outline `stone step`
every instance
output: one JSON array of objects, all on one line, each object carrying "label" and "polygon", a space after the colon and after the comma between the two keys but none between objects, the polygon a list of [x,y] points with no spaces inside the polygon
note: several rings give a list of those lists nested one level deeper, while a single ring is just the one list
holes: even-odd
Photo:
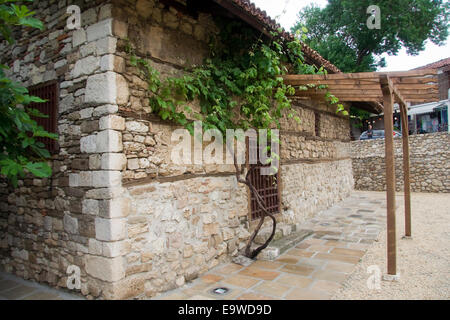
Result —
[{"label": "stone step", "polygon": [[314,233],[312,230],[300,230],[295,232],[294,232],[289,235],[277,240],[271,242],[268,247],[261,252],[258,256],[258,259],[263,260],[274,260],[288,250],[294,247]]}]

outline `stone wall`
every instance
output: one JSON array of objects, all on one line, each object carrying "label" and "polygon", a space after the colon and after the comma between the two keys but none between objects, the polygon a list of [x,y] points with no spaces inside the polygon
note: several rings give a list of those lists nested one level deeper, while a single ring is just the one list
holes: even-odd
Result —
[{"label": "stone wall", "polygon": [[[236,182],[232,166],[216,165],[176,165],[171,162],[170,155],[174,145],[170,138],[175,126],[149,115],[147,85],[137,69],[130,65],[125,49],[128,39],[141,57],[146,57],[164,77],[182,74],[185,66],[201,63],[208,51],[207,38],[217,30],[210,13],[201,13],[195,18],[151,0],[75,1],[82,8],[82,29],[67,31],[65,11],[69,1],[39,1],[35,9],[46,22],[47,32],[24,33],[15,47],[1,46],[0,54],[12,68],[13,76],[27,86],[57,80],[60,88],[58,129],[60,150],[53,158],[54,175],[49,179],[23,179],[16,190],[2,182],[0,189],[0,268],[24,277],[62,287],[66,286],[68,265],[77,265],[81,271],[81,293],[89,298],[119,299],[152,297],[161,292],[181,285],[238,253],[246,243],[255,223],[249,219],[248,191]],[[282,212],[276,217],[279,222],[277,237],[289,235],[299,223],[347,196],[351,192],[353,184],[350,165],[348,119],[335,114],[334,106],[305,100],[294,101],[301,118],[301,124],[285,119],[282,123],[281,176],[282,198]]]},{"label": "stone wall", "polygon": [[287,223],[298,224],[303,222],[318,212],[326,209],[349,196],[353,189],[353,180],[351,168],[351,159],[344,160],[320,162],[310,164],[306,163],[299,163],[282,166],[282,198],[284,221]]},{"label": "stone wall", "polygon": [[243,222],[247,221],[247,194],[244,187],[237,184],[235,178],[231,177],[200,177],[170,182],[155,182],[129,188],[126,196],[133,200],[128,221],[128,237],[133,248],[127,256],[127,276],[146,277],[145,294],[149,296],[180,286],[222,262],[228,261],[230,256],[236,255],[239,249],[242,249],[249,234],[247,225]]},{"label": "stone wall", "polygon": [[[450,192],[450,133],[434,133],[436,134],[414,135],[410,136],[410,160],[411,190],[414,192]],[[369,141],[356,141],[351,143],[352,151],[353,174],[355,181],[355,188],[359,190],[385,191],[385,161],[384,157],[385,151],[384,140],[371,140]],[[396,185],[397,191],[403,191],[403,172],[402,139],[394,139],[395,157]]]},{"label": "stone wall", "polygon": [[[114,297],[113,282],[121,278],[125,272],[121,255],[125,225],[119,217],[126,214],[126,205],[119,204],[116,194],[121,194],[122,144],[121,133],[114,129],[121,125],[114,116],[120,105],[128,101],[127,85],[115,71],[123,62],[120,57],[115,56],[117,27],[113,21],[113,5],[108,1],[57,1],[44,1],[35,1],[32,5],[38,16],[45,24],[45,31],[21,29],[17,36],[17,43],[13,46],[2,43],[0,48],[1,62],[11,66],[11,76],[26,87],[56,81],[59,85],[59,115],[58,119],[59,151],[52,159],[53,176],[48,179],[27,178],[19,182],[19,187],[15,189],[2,181],[0,189],[0,245],[1,255],[0,268],[26,278],[48,283],[53,286],[66,287],[68,265],[78,266],[81,271],[81,293],[89,298],[102,297]],[[78,4],[81,9],[81,30],[68,30],[66,9],[69,4]]]},{"label": "stone wall", "polygon": [[[132,205],[126,221],[128,230],[127,238],[126,273],[122,283],[134,282],[134,287],[123,294],[127,297],[151,297],[166,290],[180,286],[221,262],[228,261],[244,247],[255,224],[249,218],[248,190],[235,182],[234,165],[178,165],[171,162],[170,155],[177,142],[171,141],[171,136],[176,127],[172,123],[159,120],[149,114],[147,85],[137,69],[129,64],[125,50],[127,35],[138,56],[147,58],[163,77],[180,75],[187,63],[200,63],[208,52],[207,38],[217,30],[210,13],[200,13],[197,20],[182,14],[172,8],[168,9],[154,1],[123,1],[122,7],[133,2],[140,10],[125,9],[115,17],[123,32],[123,38],[118,40],[118,54],[125,61],[124,68],[119,71],[129,84],[130,98],[126,106],[119,108],[119,114],[125,121],[123,132],[123,152],[126,157],[126,168],[123,172],[122,181],[125,188],[123,198]],[[277,216],[278,224],[277,237],[285,236],[294,231],[297,225],[320,210],[327,208],[348,195],[352,189],[353,183],[349,157],[349,128],[348,119],[336,115],[334,106],[302,100],[294,102],[301,119],[300,125],[291,119],[283,119],[281,132],[282,148],[282,213]],[[258,240],[262,241],[270,224],[268,220]],[[193,102],[192,109],[199,107]]]}]

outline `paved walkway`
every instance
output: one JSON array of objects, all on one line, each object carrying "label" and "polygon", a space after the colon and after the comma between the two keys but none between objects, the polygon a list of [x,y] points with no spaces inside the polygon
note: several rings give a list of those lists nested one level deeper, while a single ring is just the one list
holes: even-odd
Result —
[{"label": "paved walkway", "polygon": [[[249,300],[276,299],[311,300],[321,300],[330,299],[348,277],[369,247],[378,237],[385,224],[386,207],[384,194],[356,192],[351,197],[328,210],[324,211],[302,225],[300,229],[308,229],[314,231],[313,235],[285,253],[274,261],[266,261],[258,260],[248,267],[243,267],[233,263],[219,266],[192,282],[182,287],[159,296],[155,299],[176,300],[228,299]],[[228,292],[221,294],[212,293],[215,288],[227,288]]]},{"label": "paved walkway", "polygon": [[62,290],[58,290],[30,281],[24,280],[8,273],[0,272],[0,300],[84,300],[81,296],[69,294]]}]

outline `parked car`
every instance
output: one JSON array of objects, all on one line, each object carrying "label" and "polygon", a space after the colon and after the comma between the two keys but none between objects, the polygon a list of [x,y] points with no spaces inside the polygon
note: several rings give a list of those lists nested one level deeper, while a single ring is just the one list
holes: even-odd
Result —
[{"label": "parked car", "polygon": [[[383,130],[373,130],[373,134],[372,139],[384,139],[385,137],[385,131]],[[361,135],[359,139],[360,140],[367,140],[369,139],[367,133],[367,131],[364,131]],[[402,137],[402,135],[401,133],[397,131],[393,131],[393,135],[395,139],[396,138]]]}]

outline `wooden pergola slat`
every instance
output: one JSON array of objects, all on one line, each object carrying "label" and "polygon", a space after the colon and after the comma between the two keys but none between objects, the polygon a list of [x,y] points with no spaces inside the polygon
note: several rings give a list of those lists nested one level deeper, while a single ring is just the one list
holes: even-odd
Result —
[{"label": "wooden pergola slat", "polygon": [[[372,94],[350,95],[343,95],[339,93],[335,93],[331,92],[343,102],[356,102],[360,101],[369,102],[383,102],[383,97],[377,94]],[[437,102],[440,100],[431,94],[423,94],[421,95],[409,95],[405,100],[409,102],[422,102],[425,100],[428,102]],[[324,94],[318,93],[306,93],[299,96],[310,97],[317,99],[322,99],[324,96]],[[399,102],[396,98],[394,102]]]},{"label": "wooden pergola slat", "polygon": [[394,78],[393,81],[396,84],[425,84],[432,83],[436,84],[438,83],[438,79],[437,78],[433,76],[433,77],[413,78]]},{"label": "wooden pergola slat", "polygon": [[[323,75],[287,75],[283,77],[286,84],[296,87],[296,98],[303,99],[324,99],[327,92],[337,97],[341,101],[363,104],[367,103],[373,106],[375,114],[384,112],[385,134],[386,187],[387,199],[387,253],[388,277],[397,278],[396,255],[395,202],[395,173],[393,137],[389,132],[393,132],[393,111],[395,102],[399,103],[402,122],[403,163],[404,171],[405,231],[405,238],[411,238],[411,207],[409,141],[407,106],[407,102],[426,102],[439,101],[438,90],[437,71],[433,69],[399,72],[388,72],[342,73]],[[326,89],[317,89],[321,85],[327,85]]]},{"label": "wooden pergola slat", "polygon": [[[380,89],[375,86],[362,86],[340,85],[334,85],[329,87],[331,89],[315,89],[303,90],[307,93],[325,93],[328,91],[331,93],[335,92],[338,94],[344,95],[349,93],[357,95],[362,95],[366,93],[371,93],[380,96]],[[402,89],[404,90],[397,89],[404,95],[430,95],[431,97],[439,93],[438,89],[431,88],[427,88],[417,87],[417,89]],[[304,95],[301,91],[299,95]]]},{"label": "wooden pergola slat", "polygon": [[[285,76],[285,80],[289,82],[292,85],[306,85],[311,83],[313,80],[315,84],[334,85],[332,84],[341,85],[379,85],[379,78],[359,79],[318,79],[320,80],[315,79],[299,78],[301,79]],[[391,78],[394,84],[401,85],[424,85],[429,84],[434,87],[438,85],[438,79],[435,77],[427,77],[419,78]]]},{"label": "wooden pergola slat", "polygon": [[[322,95],[322,96],[328,92],[338,97],[340,96],[345,97],[349,96],[354,97],[364,97],[371,96],[377,98],[384,97],[377,89],[358,89],[354,88],[352,89],[346,89],[316,90],[309,90],[304,92],[298,91],[296,95],[304,96],[313,95]],[[409,97],[417,99],[417,98],[425,97],[421,100],[426,100],[434,98],[439,92],[437,91],[423,90],[417,89],[419,90],[399,90],[402,96]]]},{"label": "wooden pergola slat", "polygon": [[[330,87],[334,90],[353,90],[357,89],[362,90],[379,90],[381,85],[377,82],[365,83],[355,83],[349,80],[346,84],[344,81],[335,80],[330,81],[321,81],[316,85],[324,85]],[[406,84],[394,83],[399,90],[403,90],[412,91],[409,93],[413,93],[417,90],[426,91],[434,93],[438,92],[438,84]],[[300,81],[295,84],[297,86],[306,86],[310,84],[310,81]],[[324,90],[322,89],[316,88],[316,90]],[[343,83],[337,83],[341,81]]]},{"label": "wooden pergola slat", "polygon": [[[425,70],[417,70],[405,72],[391,72],[385,73],[381,72],[344,74],[345,73],[325,75],[288,75],[284,77],[285,82],[293,86],[298,86],[296,93],[297,96],[304,96],[319,99],[328,92],[339,98],[342,102],[367,102],[374,101],[383,103],[384,99],[381,89],[380,79],[384,77],[388,77],[391,87],[394,92],[394,102],[400,103],[401,97],[403,101],[416,102],[431,101],[439,101],[438,96],[439,89],[436,74],[436,70],[430,69]],[[319,88],[319,86],[326,86],[326,89]]]},{"label": "wooden pergola slat", "polygon": [[401,72],[372,72],[350,73],[321,74],[307,75],[285,75],[284,78],[287,82],[288,81],[296,79],[315,80],[335,80],[358,79],[380,79],[381,76],[387,76],[392,79],[395,78],[403,78],[420,77],[433,76],[435,77],[437,73],[435,69],[424,69],[422,70],[416,70]]}]

